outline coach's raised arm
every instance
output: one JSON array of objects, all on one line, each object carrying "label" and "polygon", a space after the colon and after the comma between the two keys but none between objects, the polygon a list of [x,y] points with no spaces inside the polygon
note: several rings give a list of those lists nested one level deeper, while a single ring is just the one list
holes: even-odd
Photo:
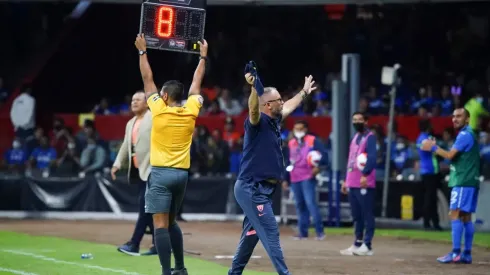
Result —
[{"label": "coach's raised arm", "polygon": [[[252,125],[257,125],[260,119],[259,100],[259,93],[262,94],[264,89],[262,84],[260,80],[257,76],[257,72],[253,62],[249,62],[245,67],[245,78],[248,83],[253,86],[251,88],[251,93],[248,100],[249,114],[249,120]],[[259,91],[258,93],[257,88]]]},{"label": "coach's raised arm", "polygon": [[303,89],[292,98],[284,103],[283,109],[281,115],[282,113],[282,118],[283,120],[294,111],[309,94],[317,88],[313,86],[315,82],[312,77],[311,75],[307,77],[306,76]]},{"label": "coach's raised arm", "polygon": [[204,42],[198,41],[198,43],[200,47],[200,59],[197,67],[194,74],[192,83],[189,90],[189,95],[198,95],[200,94],[202,81],[205,73],[205,68],[207,59],[208,45],[207,41],[204,38],[203,41]]}]

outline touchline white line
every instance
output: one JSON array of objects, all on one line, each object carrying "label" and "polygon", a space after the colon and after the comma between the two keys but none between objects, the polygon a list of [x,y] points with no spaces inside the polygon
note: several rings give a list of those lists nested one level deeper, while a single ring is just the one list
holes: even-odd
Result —
[{"label": "touchline white line", "polygon": [[126,275],[145,275],[135,272],[130,272],[125,270],[108,268],[95,265],[85,264],[78,263],[55,259],[56,258],[47,257],[42,255],[31,253],[15,250],[1,250],[4,252],[13,254],[18,255],[26,256],[46,261],[55,262],[53,263],[62,264],[73,265],[87,268],[110,272],[123,274]]},{"label": "touchline white line", "polygon": [[24,271],[11,269],[0,267],[0,271],[6,272],[19,275],[39,275],[35,273],[26,272]]}]

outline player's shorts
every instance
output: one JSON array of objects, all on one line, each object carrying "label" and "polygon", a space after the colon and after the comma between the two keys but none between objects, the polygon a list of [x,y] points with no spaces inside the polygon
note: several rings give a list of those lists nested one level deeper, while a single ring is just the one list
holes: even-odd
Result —
[{"label": "player's shorts", "polygon": [[475,213],[477,208],[479,188],[473,187],[453,187],[451,192],[450,205],[450,210],[459,210],[463,212],[470,213]]},{"label": "player's shorts", "polygon": [[148,180],[148,184],[145,195],[145,212],[153,214],[156,213],[164,213],[177,214],[181,206],[185,193],[188,177],[188,171],[182,169],[162,167],[152,167]]}]

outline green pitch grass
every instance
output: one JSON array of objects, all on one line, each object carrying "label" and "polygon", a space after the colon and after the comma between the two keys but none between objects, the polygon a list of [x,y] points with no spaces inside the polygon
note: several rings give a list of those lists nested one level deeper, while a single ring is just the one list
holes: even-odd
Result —
[{"label": "green pitch grass", "polygon": [[[157,257],[132,257],[116,252],[114,246],[77,241],[51,237],[41,237],[9,232],[0,232],[0,274],[39,275],[78,275],[95,274],[150,275],[160,274],[160,269]],[[376,231],[376,236],[382,236],[398,238],[450,242],[450,232],[430,232],[414,230],[388,230],[380,229]],[[186,265],[191,274],[208,275],[227,274],[227,267],[192,257],[186,257]],[[475,238],[475,244],[482,247],[490,248],[490,233],[476,233]],[[337,235],[352,234],[352,228],[327,228],[327,235]],[[247,271],[245,275],[273,275],[274,273]],[[81,259],[82,253],[90,253],[95,257],[92,259]]]}]

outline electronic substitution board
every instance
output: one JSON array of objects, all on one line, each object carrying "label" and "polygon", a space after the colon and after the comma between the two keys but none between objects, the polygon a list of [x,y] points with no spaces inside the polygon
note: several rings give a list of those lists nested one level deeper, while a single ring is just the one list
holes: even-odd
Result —
[{"label": "electronic substitution board", "polygon": [[142,4],[140,22],[140,33],[144,33],[147,44],[147,48],[162,50],[166,50],[184,52],[198,54],[200,53],[198,41],[202,41],[204,37],[204,33],[206,12],[206,0],[148,0]]}]

